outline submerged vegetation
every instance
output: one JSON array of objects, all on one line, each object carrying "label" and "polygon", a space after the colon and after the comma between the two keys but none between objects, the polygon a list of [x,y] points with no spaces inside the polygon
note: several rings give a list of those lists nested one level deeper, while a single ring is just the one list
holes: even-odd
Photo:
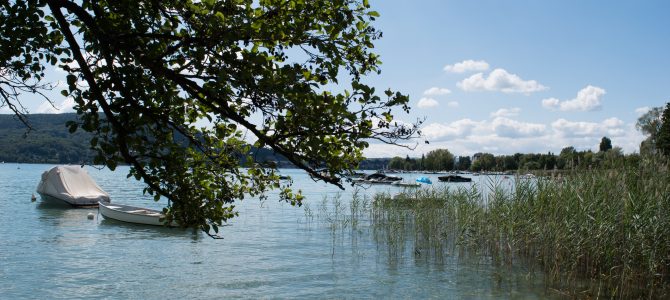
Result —
[{"label": "submerged vegetation", "polygon": [[[573,297],[596,298],[662,298],[670,296],[670,175],[667,162],[660,158],[652,159],[647,157],[634,165],[622,165],[609,169],[585,170],[543,178],[490,181],[486,186],[473,185],[469,188],[451,189],[447,187],[414,190],[396,195],[377,194],[370,205],[360,205],[361,201],[357,195],[349,217],[340,203],[337,214],[323,210],[317,214],[330,216],[328,220],[334,229],[367,219],[374,239],[389,256],[413,253],[414,258],[438,263],[451,256],[477,258],[503,268],[525,266],[544,279],[548,289]],[[368,218],[360,218],[367,213]]]}]

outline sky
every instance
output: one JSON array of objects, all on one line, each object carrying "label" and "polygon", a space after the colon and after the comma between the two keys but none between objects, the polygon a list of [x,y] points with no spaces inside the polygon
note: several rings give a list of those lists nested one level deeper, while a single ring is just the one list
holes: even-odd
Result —
[{"label": "sky", "polygon": [[[371,0],[372,9],[382,14],[372,25],[383,32],[383,38],[376,41],[374,50],[382,58],[381,74],[368,76],[367,83],[382,91],[388,88],[410,95],[410,114],[396,113],[396,120],[408,122],[423,118],[422,137],[409,143],[413,150],[374,142],[364,153],[367,157],[420,156],[434,149],[445,148],[456,155],[471,155],[478,152],[488,152],[498,155],[520,153],[558,153],[564,147],[572,146],[579,150],[597,150],[601,139],[606,136],[626,153],[637,152],[644,136],[634,128],[637,118],[651,107],[659,107],[670,101],[670,30],[670,1],[586,1],[580,0],[522,1],[518,0],[496,1],[432,1]],[[62,98],[56,90],[52,95],[58,109],[43,101],[34,99],[23,102],[29,111],[35,113],[71,112],[72,100]],[[56,81],[65,77],[62,71],[50,70],[48,76]],[[7,113],[7,108],[2,108],[0,113]]]},{"label": "sky", "polygon": [[477,152],[488,152],[497,154],[560,152],[563,147],[572,146],[579,150],[597,150],[602,137],[607,136],[626,153],[637,152],[644,136],[634,128],[637,118],[651,107],[663,106],[670,101],[670,20],[667,16],[670,6],[670,1],[417,1],[375,0],[370,3],[381,15],[375,26],[384,32],[383,38],[375,44],[383,62],[381,75],[369,79],[371,84],[381,89],[390,87],[410,95],[412,110],[409,115],[396,115],[399,120],[410,121],[425,117],[422,132],[429,144],[419,141],[415,150],[411,151],[374,143],[366,153],[369,157],[408,156],[415,157],[438,148],[446,148],[456,155],[471,155]]}]

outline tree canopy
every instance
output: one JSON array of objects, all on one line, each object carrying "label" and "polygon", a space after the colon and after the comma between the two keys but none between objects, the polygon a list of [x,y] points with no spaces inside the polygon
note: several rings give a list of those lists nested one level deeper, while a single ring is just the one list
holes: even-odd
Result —
[{"label": "tree canopy", "polygon": [[662,118],[663,108],[661,107],[654,107],[638,118],[638,120],[636,124],[636,128],[641,131],[648,136],[640,145],[640,154],[652,154],[656,153],[656,144],[658,135],[661,129],[662,123],[661,116]]},{"label": "tree canopy", "polygon": [[660,152],[666,156],[670,156],[670,103],[667,103],[665,108],[662,114],[661,121],[662,124],[659,130],[657,137],[657,147]]},{"label": "tree canopy", "polygon": [[437,149],[435,150],[429,151],[425,157],[424,168],[428,170],[437,171],[443,171],[452,170],[454,167],[454,157],[452,153],[447,149]]},{"label": "tree canopy", "polygon": [[[130,164],[130,175],[146,183],[145,192],[170,200],[166,209],[167,221],[174,219],[184,226],[197,226],[209,233],[234,215],[233,202],[248,196],[258,196],[270,188],[281,188],[281,199],[299,205],[303,197],[289,186],[281,186],[274,170],[255,163],[248,156],[249,168],[239,169],[238,157],[249,154],[251,136],[256,147],[268,147],[317,179],[342,186],[342,178],[356,168],[371,140],[394,144],[416,135],[419,122],[409,124],[393,121],[398,109],[408,111],[408,96],[387,89],[382,95],[362,80],[366,75],[380,72],[380,58],[372,52],[373,42],[383,35],[370,24],[380,15],[371,10],[367,0],[327,0],[127,1],[11,0],[0,5],[0,37],[2,41],[0,57],[0,83],[2,102],[23,118],[25,111],[18,96],[23,92],[36,93],[54,86],[44,82],[44,71],[48,64],[56,65],[66,71],[67,89],[61,93],[74,99],[79,121],[67,123],[71,132],[82,130],[93,133],[90,145],[96,154],[95,161],[113,169],[120,163]],[[327,173],[315,172],[325,166]]]},{"label": "tree canopy", "polygon": [[605,152],[611,149],[612,149],[612,144],[611,139],[610,139],[607,137],[603,137],[599,145],[599,151],[601,152]]}]

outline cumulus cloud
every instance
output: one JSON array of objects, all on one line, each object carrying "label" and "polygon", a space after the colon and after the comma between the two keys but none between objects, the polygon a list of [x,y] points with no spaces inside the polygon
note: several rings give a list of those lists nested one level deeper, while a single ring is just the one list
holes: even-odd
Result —
[{"label": "cumulus cloud", "polygon": [[63,100],[61,104],[57,105],[53,105],[47,101],[45,101],[38,106],[35,113],[53,114],[66,113],[74,112],[73,106],[75,105],[74,99],[72,97],[68,97]]},{"label": "cumulus cloud", "polygon": [[522,122],[502,117],[496,117],[492,122],[492,129],[498,136],[503,137],[508,137],[512,138],[540,136],[545,134],[546,129],[546,125],[542,124],[530,123]]},{"label": "cumulus cloud", "polygon": [[465,91],[500,91],[506,93],[522,93],[527,94],[548,89],[547,87],[534,80],[524,80],[515,74],[512,74],[503,69],[498,68],[492,71],[487,77],[482,73],[475,74],[457,83],[458,87]]},{"label": "cumulus cloud", "polygon": [[459,107],[459,103],[456,101],[451,101],[447,103],[447,106],[452,108],[456,108]]},{"label": "cumulus cloud", "polygon": [[507,118],[495,118],[489,121],[476,121],[469,119],[460,120],[449,123],[434,123],[426,126],[421,130],[430,144],[419,143],[408,146],[416,146],[415,150],[399,150],[395,147],[380,143],[374,143],[365,151],[367,157],[387,157],[408,155],[412,157],[418,157],[432,150],[446,148],[456,155],[471,155],[478,152],[489,152],[495,155],[521,153],[545,153],[549,152],[558,153],[565,147],[572,146],[579,150],[589,150],[598,151],[598,146],[602,137],[607,136],[612,140],[612,144],[622,148],[627,153],[638,152],[641,141],[646,137],[636,129],[634,123],[624,123],[621,119],[611,118],[596,122],[590,122],[572,121],[561,119],[543,124],[529,123]]},{"label": "cumulus cloud", "polygon": [[561,101],[556,98],[543,99],[542,104],[545,108],[554,109],[559,109],[562,111],[592,111],[601,108],[601,98],[606,92],[605,90],[599,87],[588,85],[588,86],[579,91],[576,98],[569,100]]},{"label": "cumulus cloud", "polygon": [[446,65],[444,68],[445,71],[453,73],[462,73],[472,71],[483,71],[488,70],[489,64],[482,60],[477,61],[471,60],[464,60],[464,61],[450,65]]},{"label": "cumulus cloud", "polygon": [[422,128],[422,132],[428,140],[441,140],[457,138],[461,138],[465,137],[469,135],[478,127],[482,126],[483,122],[477,122],[470,119],[461,119],[448,124],[436,123],[432,123]]},{"label": "cumulus cloud", "polygon": [[423,95],[428,96],[437,96],[450,94],[451,92],[449,89],[436,87],[431,87],[423,92]]},{"label": "cumulus cloud", "polygon": [[395,148],[381,143],[373,144],[366,152],[367,157],[400,156],[420,157],[421,154],[435,149],[446,148],[456,155],[471,155],[477,152],[490,152],[496,155],[519,153],[559,153],[562,148],[572,146],[579,150],[589,150],[598,151],[598,146],[602,137],[606,136],[610,138],[614,146],[622,147],[625,153],[637,152],[641,141],[645,138],[635,127],[635,123],[627,123],[617,118],[608,118],[598,122],[572,121],[561,119],[544,123],[530,123],[503,117],[495,117],[490,120],[477,121],[469,119],[463,119],[448,123],[433,123],[423,127],[422,132],[430,144],[418,143],[416,150],[401,153]]},{"label": "cumulus cloud", "polygon": [[605,136],[620,136],[624,134],[623,121],[615,117],[606,119],[601,122],[568,121],[568,120],[561,118],[553,122],[551,126],[558,136],[570,138],[577,137],[588,137],[595,138]]},{"label": "cumulus cloud", "polygon": [[439,106],[439,104],[435,99],[426,97],[423,97],[418,101],[417,106],[419,108],[430,108]]},{"label": "cumulus cloud", "polygon": [[640,116],[646,113],[651,110],[651,108],[647,106],[643,106],[645,107],[640,107],[634,110]]},{"label": "cumulus cloud", "polygon": [[516,107],[514,108],[508,108],[510,109],[504,108],[498,109],[497,111],[490,113],[490,116],[494,118],[499,117],[513,117],[518,116],[518,115],[521,110],[520,108]]}]

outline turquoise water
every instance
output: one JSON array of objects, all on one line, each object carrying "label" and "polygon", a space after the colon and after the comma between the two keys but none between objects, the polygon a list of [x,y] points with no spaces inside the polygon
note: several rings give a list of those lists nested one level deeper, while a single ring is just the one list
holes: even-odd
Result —
[{"label": "turquoise water", "polygon": [[[330,185],[314,182],[299,170],[282,170],[294,179],[294,187],[303,189],[307,206],[317,217],[308,217],[304,209],[278,202],[272,193],[267,200],[247,199],[238,205],[240,215],[223,228],[223,240],[214,240],[198,231],[130,225],[103,219],[95,209],[74,209],[44,204],[39,198],[35,203],[30,200],[42,172],[53,166],[5,163],[0,166],[0,299],[106,298],[127,299],[294,298],[391,298],[489,299],[508,298],[536,299],[550,296],[541,282],[524,269],[494,268],[484,259],[464,259],[453,253],[440,260],[423,259],[410,251],[392,255],[385,245],[373,236],[373,230],[366,221],[354,226],[335,227],[317,212],[336,208],[334,202],[325,200],[323,196],[334,198],[338,195],[344,205],[348,205],[353,189],[342,191]],[[142,184],[126,177],[127,169],[121,167],[114,172],[87,167],[90,174],[111,196],[113,202],[157,208],[162,206],[141,194]],[[375,186],[358,192],[368,196],[380,191],[397,192],[399,188],[386,186]],[[89,212],[97,215],[93,220],[86,219]],[[437,175],[431,175],[435,185],[447,183],[437,183]],[[408,179],[416,178],[414,174],[403,174]]]}]

